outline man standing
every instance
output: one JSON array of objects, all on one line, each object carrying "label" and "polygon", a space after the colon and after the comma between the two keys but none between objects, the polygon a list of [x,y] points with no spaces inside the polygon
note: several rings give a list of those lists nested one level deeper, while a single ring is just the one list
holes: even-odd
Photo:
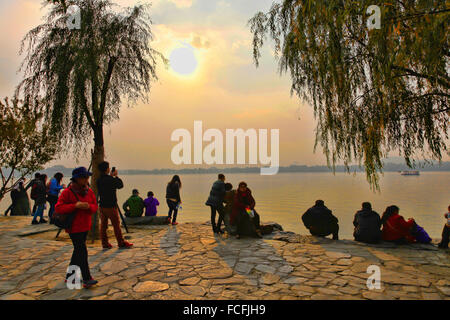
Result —
[{"label": "man standing", "polygon": [[[210,192],[209,198],[207,200],[205,204],[211,208],[211,220],[212,228],[214,233],[224,233],[221,229],[221,225],[223,221],[224,217],[224,209],[223,204],[225,193],[226,193],[225,188],[225,177],[222,173],[218,175],[218,180],[214,182]],[[216,212],[218,212],[219,216],[217,226],[215,222]]]},{"label": "man standing", "polygon": [[108,249],[113,247],[108,241],[107,233],[108,223],[110,219],[113,226],[114,232],[119,248],[128,248],[134,245],[124,240],[120,227],[117,198],[116,190],[123,188],[123,181],[118,177],[118,173],[116,169],[111,172],[108,162],[105,161],[100,163],[98,167],[101,175],[97,182],[98,191],[101,216],[101,239],[103,248]]},{"label": "man standing", "polygon": [[333,234],[333,240],[338,240],[338,233],[339,229],[338,220],[332,213],[324,204],[324,200],[317,200],[314,206],[309,209],[303,214],[302,219],[305,226],[310,231],[311,235],[316,236],[324,237]]}]

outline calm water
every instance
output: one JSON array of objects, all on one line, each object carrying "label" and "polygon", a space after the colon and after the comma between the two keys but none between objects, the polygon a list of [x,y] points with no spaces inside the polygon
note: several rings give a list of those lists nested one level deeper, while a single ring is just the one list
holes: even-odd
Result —
[{"label": "calm water", "polygon": [[[450,203],[450,172],[425,172],[418,176],[402,176],[398,173],[391,172],[384,174],[380,181],[381,193],[372,193],[363,173],[352,175],[341,173],[334,175],[330,173],[284,173],[273,176],[262,176],[258,174],[227,174],[227,181],[232,183],[235,188],[240,181],[246,181],[253,194],[256,201],[256,209],[261,216],[262,221],[275,221],[281,224],[285,230],[292,231],[303,234],[307,233],[300,219],[302,214],[312,205],[316,199],[323,199],[327,205],[339,219],[341,238],[352,238],[353,227],[352,223],[354,214],[364,200],[371,202],[373,207],[380,215],[388,205],[395,204],[400,207],[400,214],[406,218],[412,217],[434,238],[440,238],[442,228],[445,222],[443,215]],[[181,176],[183,187],[181,191],[182,205],[183,209],[179,215],[178,221],[182,223],[187,221],[204,222],[209,219],[209,208],[204,205],[209,193],[210,188],[217,175],[185,175]],[[167,207],[165,200],[165,187],[171,176],[155,175],[142,175],[140,176],[122,176],[125,186],[118,194],[120,207],[131,193],[132,188],[136,188],[141,192],[141,196],[145,198],[147,191],[153,191],[161,203],[157,214],[167,214]],[[1,214],[10,203],[8,195],[0,204]]]}]

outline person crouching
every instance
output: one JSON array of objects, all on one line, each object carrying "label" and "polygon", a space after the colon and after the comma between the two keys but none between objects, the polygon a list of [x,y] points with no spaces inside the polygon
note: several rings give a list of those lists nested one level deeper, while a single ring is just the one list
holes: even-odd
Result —
[{"label": "person crouching", "polygon": [[[74,249],[69,266],[79,266],[83,281],[83,287],[88,288],[98,283],[91,277],[88,261],[88,253],[86,245],[87,234],[91,227],[91,216],[97,211],[98,207],[95,195],[89,186],[89,178],[92,174],[84,167],[80,167],[73,170],[70,186],[62,192],[55,206],[55,212],[59,214],[68,214],[76,212],[70,229],[65,229],[72,241]],[[66,282],[71,275],[67,273],[66,278]]]}]

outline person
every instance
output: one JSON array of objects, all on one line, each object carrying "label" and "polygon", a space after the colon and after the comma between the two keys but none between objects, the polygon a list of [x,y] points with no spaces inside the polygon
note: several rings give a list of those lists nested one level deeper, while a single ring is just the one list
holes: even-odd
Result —
[{"label": "person", "polygon": [[439,244],[438,245],[439,248],[448,249],[449,242],[450,238],[450,204],[448,207],[448,212],[444,214],[444,216],[447,220],[442,232],[442,238]]},{"label": "person", "polygon": [[[221,230],[221,225],[223,221],[224,211],[223,202],[225,194],[225,177],[222,173],[218,175],[218,180],[214,182],[210,191],[210,194],[205,204],[210,207],[211,213],[211,219],[212,231],[215,233],[223,233],[223,230]],[[216,222],[216,211],[219,215],[217,225]]]},{"label": "person", "polygon": [[100,225],[100,230],[102,245],[104,249],[109,249],[113,246],[109,243],[107,235],[108,221],[110,219],[113,226],[114,232],[119,248],[129,248],[134,244],[125,241],[121,231],[119,217],[117,198],[117,189],[123,189],[123,182],[118,176],[118,171],[115,169],[112,173],[108,162],[104,161],[99,164],[98,167],[101,174],[97,182],[101,218]]},{"label": "person", "polygon": [[231,224],[230,220],[231,220],[232,209],[235,193],[236,195],[236,190],[233,190],[233,185],[230,183],[225,183],[225,195],[223,201],[224,204],[225,202],[224,211],[224,222],[226,229],[229,234],[235,234],[236,232],[236,227],[232,225]]},{"label": "person", "polygon": [[[181,204],[180,191],[182,184],[179,175],[174,175],[171,180],[167,185],[166,192],[166,201],[169,208],[168,216],[168,220],[173,226],[178,224],[176,221],[179,207]],[[171,218],[173,213],[173,219]]]},{"label": "person", "polygon": [[36,193],[35,191],[39,183],[40,179],[39,180],[40,174],[38,171],[37,173],[35,173],[34,177],[25,188],[25,192],[26,191],[30,188],[31,188],[30,198],[35,201],[34,202],[33,207],[31,211],[31,212],[33,215],[36,210]]},{"label": "person", "polygon": [[141,217],[143,213],[144,205],[144,200],[139,196],[139,192],[137,189],[133,189],[132,194],[125,202],[123,205],[123,208],[127,217]]},{"label": "person", "polygon": [[233,202],[232,212],[231,219],[231,223],[235,223],[237,227],[236,238],[239,239],[242,235],[251,236],[262,238],[260,227],[260,219],[259,215],[255,210],[255,201],[252,195],[251,191],[247,186],[247,182],[240,182],[238,189],[234,197]]},{"label": "person", "polygon": [[308,209],[302,216],[302,220],[305,226],[310,232],[314,236],[325,237],[331,234],[333,240],[338,240],[338,234],[339,230],[338,219],[333,215],[331,210],[326,207],[323,200],[317,200],[314,206]]},{"label": "person", "polygon": [[[98,207],[95,194],[89,186],[89,177],[93,174],[84,167],[78,167],[72,171],[71,184],[61,194],[55,206],[55,212],[62,215],[76,212],[71,227],[65,230],[69,235],[73,245],[73,251],[69,266],[78,266],[81,272],[83,285],[86,289],[98,283],[91,275],[88,260],[88,254],[86,242],[88,232],[91,228],[92,221],[91,216],[97,211]],[[66,273],[66,282],[72,274]]]},{"label": "person", "polygon": [[364,202],[362,205],[362,209],[355,214],[353,224],[355,228],[354,231],[354,237],[356,241],[368,243],[377,243],[381,241],[381,219],[378,213],[372,210],[372,205],[368,202]]},{"label": "person", "polygon": [[408,243],[414,243],[416,239],[412,236],[411,232],[415,224],[414,219],[410,218],[407,222],[403,217],[399,215],[399,209],[396,205],[392,205],[387,207],[381,219],[381,222],[383,226],[382,231],[382,240],[392,242],[399,244]]},{"label": "person", "polygon": [[51,225],[53,223],[52,218],[59,195],[60,191],[66,187],[61,183],[64,175],[60,172],[59,172],[54,175],[54,177],[50,180],[47,195],[47,201],[49,202],[50,206],[48,214]]},{"label": "person", "polygon": [[146,209],[145,212],[145,216],[156,216],[157,214],[157,207],[160,204],[157,198],[154,197],[154,193],[151,191],[150,190],[147,194],[147,198],[144,201],[144,205]]},{"label": "person", "polygon": [[[46,200],[46,185],[47,175],[43,174],[40,174],[35,186],[33,186],[34,190],[33,189],[31,190],[35,192],[35,202],[36,208],[33,214],[32,224],[47,223],[47,221],[43,218],[45,208]],[[41,218],[39,219],[41,220],[37,221],[37,217]]]},{"label": "person", "polygon": [[26,191],[24,186],[25,182],[25,179],[20,179],[15,185],[10,194],[12,203],[6,211],[5,217],[9,211],[11,216],[25,216],[30,215],[30,208],[29,199]]}]

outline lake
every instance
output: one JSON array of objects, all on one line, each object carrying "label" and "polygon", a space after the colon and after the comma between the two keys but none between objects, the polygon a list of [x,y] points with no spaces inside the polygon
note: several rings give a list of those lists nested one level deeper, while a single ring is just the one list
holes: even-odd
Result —
[{"label": "lake", "polygon": [[[421,172],[420,176],[403,176],[395,172],[387,172],[380,179],[381,193],[371,191],[363,173],[349,174],[337,173],[282,173],[271,176],[262,176],[258,174],[227,174],[225,179],[236,187],[240,181],[246,181],[256,201],[256,209],[263,221],[275,221],[282,225],[285,230],[304,234],[308,234],[301,221],[301,215],[319,199],[323,199],[326,205],[339,220],[341,239],[351,239],[353,231],[353,216],[365,200],[371,202],[374,209],[381,215],[386,207],[393,204],[399,206],[401,215],[405,218],[414,217],[419,225],[423,226],[432,238],[439,238],[445,221],[443,216],[450,202],[449,192],[450,188],[450,172]],[[183,186],[181,190],[182,208],[178,218],[178,222],[204,222],[210,219],[209,207],[204,205],[216,175],[198,174],[181,175]],[[161,204],[158,210],[158,215],[167,214],[167,205],[165,201],[165,188],[172,175],[125,175],[121,177],[126,187],[118,192],[119,203],[120,207],[131,193],[132,188],[137,188],[144,199],[148,191],[153,191]],[[10,203],[9,194],[0,204],[1,215]],[[66,177],[63,182],[68,183]]]}]

